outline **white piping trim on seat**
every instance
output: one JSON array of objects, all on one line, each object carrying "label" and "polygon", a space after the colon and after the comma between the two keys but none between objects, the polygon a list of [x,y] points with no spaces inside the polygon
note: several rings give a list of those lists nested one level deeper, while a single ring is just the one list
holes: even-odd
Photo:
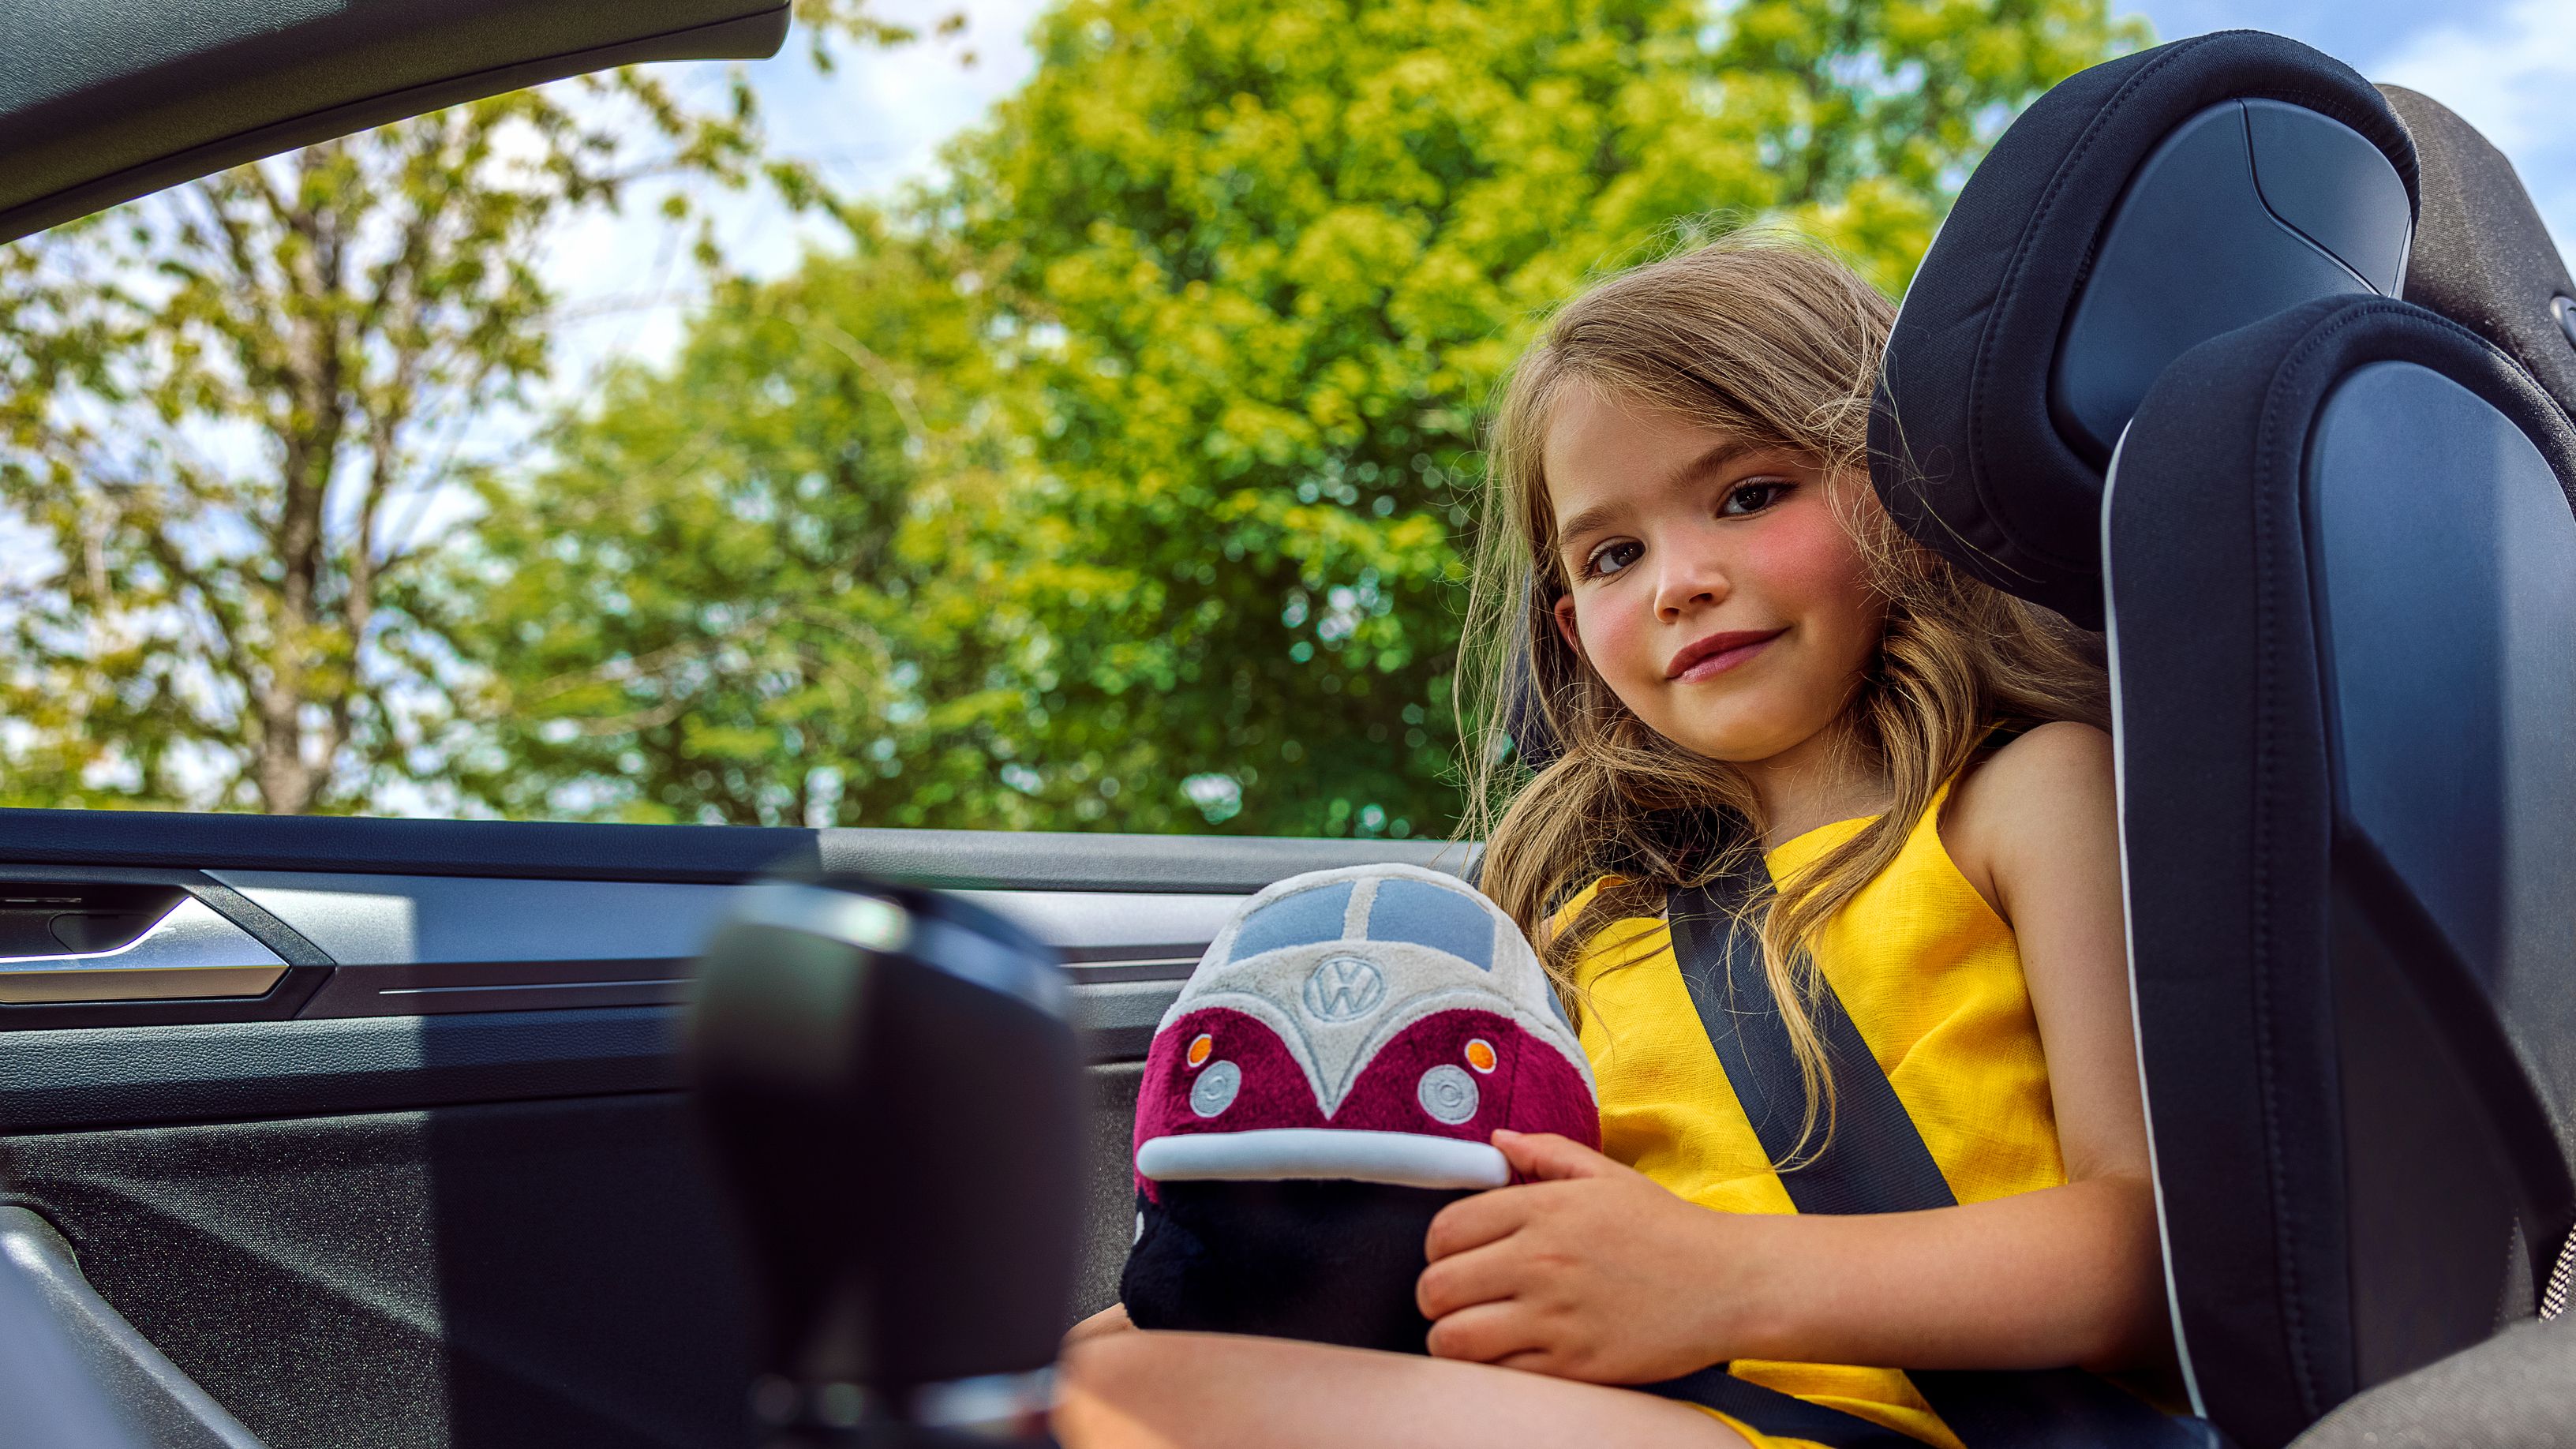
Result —
[{"label": "white piping trim on seat", "polygon": [[1135,1165],[1141,1176],[1154,1181],[1320,1179],[1352,1180],[1425,1188],[1491,1188],[1507,1184],[1511,1172],[1502,1152],[1487,1143],[1410,1133],[1309,1128],[1274,1128],[1233,1132],[1168,1135],[1147,1140],[1136,1152]]},{"label": "white piping trim on seat", "polygon": [[2150,1181],[2155,1203],[2160,1262],[2166,1290],[2170,1328],[2187,1400],[2193,1415],[2206,1417],[2207,1410],[2201,1394],[2183,1322],[2153,1123],[2153,1104],[2146,1077],[2146,1053],[2137,991],[2135,937],[2126,826],[2129,788],[2126,769],[2119,636],[2112,582],[2111,508],[2120,463],[2130,425],[2124,424],[2106,469],[2098,525],[2115,772],[2115,808],[2121,888],[2123,945],[2126,958],[2133,1034],[2149,1154]]}]

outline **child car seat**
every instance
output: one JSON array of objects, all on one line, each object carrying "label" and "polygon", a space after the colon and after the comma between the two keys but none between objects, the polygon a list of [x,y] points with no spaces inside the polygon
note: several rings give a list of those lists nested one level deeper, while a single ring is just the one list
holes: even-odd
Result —
[{"label": "child car seat", "polygon": [[2194,1407],[2246,1446],[2279,1446],[2354,1393],[2478,1342],[2530,1304],[2576,1213],[2576,860],[2564,843],[2576,806],[2576,652],[2564,640],[2576,596],[2576,436],[2561,405],[2489,336],[2540,353],[2529,325],[2472,327],[2394,297],[2419,286],[2464,313],[2508,288],[2465,275],[2486,219],[2530,213],[2507,168],[2446,165],[2434,206],[2443,245],[2409,255],[2420,189],[2414,140],[2383,97],[2337,63],[2279,38],[2236,32],[2174,43],[2082,73],[2029,108],[1964,188],[1901,309],[1873,416],[1874,482],[1909,532],[1983,579],[2109,630],[2132,981],[2174,1327]]},{"label": "child car seat", "polygon": [[2438,102],[2401,86],[2380,87],[2415,139],[2422,202],[2405,281],[2404,298],[2468,326],[2513,358],[2565,409],[2576,412],[2576,283],[2507,159],[2468,124]]}]

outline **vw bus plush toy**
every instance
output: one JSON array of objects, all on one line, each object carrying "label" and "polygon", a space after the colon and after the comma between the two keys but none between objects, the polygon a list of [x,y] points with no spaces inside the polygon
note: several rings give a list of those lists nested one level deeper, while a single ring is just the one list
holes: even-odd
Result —
[{"label": "vw bus plush toy", "polygon": [[1589,1066],[1535,954],[1512,920],[1472,888],[1449,876],[1402,864],[1311,872],[1257,894],[1221,930],[1157,1030],[1144,1071],[1134,1127],[1139,1232],[1121,1282],[1127,1314],[1138,1327],[1245,1332],[1422,1353],[1428,1328],[1414,1299],[1429,1221],[1448,1201],[1510,1181],[1510,1167],[1489,1140],[1494,1129],[1557,1133],[1597,1148],[1599,1119]]}]

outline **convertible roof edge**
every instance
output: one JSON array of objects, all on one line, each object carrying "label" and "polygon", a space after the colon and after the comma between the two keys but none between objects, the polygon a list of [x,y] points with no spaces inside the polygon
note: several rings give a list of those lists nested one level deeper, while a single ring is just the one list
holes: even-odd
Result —
[{"label": "convertible roof edge", "polygon": [[270,155],[481,98],[576,75],[631,64],[671,60],[761,59],[778,53],[790,26],[790,6],[782,2],[761,11],[598,46],[570,50],[428,81],[348,101],[237,131],[0,209],[0,245],[185,181]]}]

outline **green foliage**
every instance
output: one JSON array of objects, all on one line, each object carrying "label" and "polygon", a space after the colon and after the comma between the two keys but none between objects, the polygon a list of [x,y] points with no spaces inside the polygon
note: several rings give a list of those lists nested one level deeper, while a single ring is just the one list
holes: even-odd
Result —
[{"label": "green foliage", "polygon": [[972,563],[1001,554],[979,531],[1005,516],[1010,443],[985,400],[1000,387],[972,300],[955,289],[949,258],[879,229],[857,233],[852,253],[773,285],[723,287],[667,375],[627,367],[608,377],[587,417],[557,438],[557,464],[531,480],[489,484],[482,548],[458,561],[438,591],[460,604],[441,624],[464,655],[495,662],[474,712],[491,725],[490,747],[460,763],[458,782],[508,813],[771,823],[842,818],[888,823],[1033,824],[1040,816],[1018,796],[985,788],[992,769],[1030,725],[1013,717],[1020,696],[979,684],[1028,672],[1027,628],[990,608],[995,581]]},{"label": "green foliage", "polygon": [[1955,186],[2010,111],[2056,79],[2140,39],[2091,0],[1748,0],[1716,15],[1694,0],[1422,0],[1284,5],[1222,0],[1066,0],[1037,24],[1037,75],[948,153],[949,180],[885,218],[850,208],[856,245],[774,286],[729,289],[668,374],[629,373],[565,432],[559,473],[493,492],[489,564],[507,583],[478,595],[504,748],[476,788],[502,805],[697,818],[1395,835],[1445,832],[1456,811],[1448,687],[1479,412],[1542,313],[1590,278],[1715,224],[1780,219],[1830,239],[1890,289],[1902,286]]},{"label": "green foliage", "polygon": [[[473,675],[427,621],[417,577],[438,546],[441,501],[483,476],[475,447],[547,371],[557,300],[535,266],[536,250],[572,217],[618,205],[643,177],[742,185],[763,174],[798,195],[812,179],[766,158],[752,93],[740,74],[716,106],[689,106],[656,74],[625,70],[482,100],[203,179],[0,249],[0,506],[15,529],[0,681],[2,800],[36,804],[182,804],[289,812],[357,808],[389,780],[439,776],[451,687]],[[805,0],[817,37],[903,38],[865,18],[860,0]]]}]

